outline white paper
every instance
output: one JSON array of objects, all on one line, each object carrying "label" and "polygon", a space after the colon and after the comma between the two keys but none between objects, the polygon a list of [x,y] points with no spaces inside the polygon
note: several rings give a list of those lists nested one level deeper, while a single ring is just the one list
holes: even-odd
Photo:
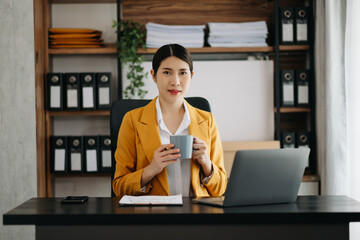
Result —
[{"label": "white paper", "polygon": [[87,172],[96,172],[98,170],[97,165],[97,151],[95,150],[86,150],[86,168]]},{"label": "white paper", "polygon": [[213,47],[263,47],[268,46],[266,42],[268,31],[267,26],[265,21],[258,21],[254,22],[232,23],[209,23],[209,32],[208,43]]},{"label": "white paper", "polygon": [[108,105],[111,103],[109,102],[110,96],[109,98],[110,94],[110,88],[108,87],[99,87],[99,105]]},{"label": "white paper", "polygon": [[76,89],[68,89],[67,92],[67,107],[69,108],[74,107],[78,107],[78,90]]},{"label": "white paper", "polygon": [[54,166],[54,171],[65,171],[65,149],[55,149],[55,153]]},{"label": "white paper", "polygon": [[102,167],[111,167],[111,150],[102,150]]},{"label": "white paper", "polygon": [[290,42],[294,41],[293,36],[293,24],[291,23],[283,23],[282,26],[282,41],[285,42]]},{"label": "white paper", "polygon": [[308,90],[308,86],[298,86],[298,103],[301,104],[308,104],[309,102]]},{"label": "white paper", "polygon": [[60,86],[51,86],[50,89],[50,107],[53,108],[60,108],[60,90],[61,90]]},{"label": "white paper", "polygon": [[283,84],[283,102],[286,103],[290,104],[294,103],[294,85],[292,84]]},{"label": "white paper", "polygon": [[149,22],[146,25],[147,34],[146,39],[146,43],[147,47],[152,48],[156,48],[169,43],[177,43],[182,45],[185,47],[202,47],[204,44],[204,33],[205,25],[170,25],[158,24]]},{"label": "white paper", "polygon": [[83,100],[83,108],[93,108],[94,106],[94,102],[93,87],[84,87],[82,88]]},{"label": "white paper", "polygon": [[182,195],[161,196],[133,196],[125,195],[120,199],[119,203],[122,205],[182,205],[183,203],[182,199]]},{"label": "white paper", "polygon": [[70,154],[71,162],[71,171],[79,171],[83,170],[81,168],[81,153],[72,153]]},{"label": "white paper", "polygon": [[307,30],[307,26],[306,22],[304,25],[303,23],[301,24],[298,23],[297,26],[297,41],[308,41]]}]

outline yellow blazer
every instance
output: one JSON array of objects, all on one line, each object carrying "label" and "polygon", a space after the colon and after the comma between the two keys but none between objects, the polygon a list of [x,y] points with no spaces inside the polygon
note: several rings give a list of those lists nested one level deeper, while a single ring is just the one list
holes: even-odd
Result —
[{"label": "yellow blazer", "polygon": [[[153,158],[154,151],[161,145],[159,130],[156,114],[155,98],[146,106],[130,111],[124,116],[119,132],[118,137],[117,148],[115,153],[116,165],[116,169],[113,181],[113,188],[114,192],[117,196],[130,195],[141,195],[145,194],[152,195],[168,195],[170,194],[166,168],[160,173],[152,179],[145,192],[141,192],[141,179],[144,168],[150,164]],[[193,191],[196,196],[221,196],[225,191],[227,183],[227,179],[223,159],[223,149],[215,120],[212,114],[193,107],[186,102],[191,120],[189,127],[189,134],[198,137],[206,142],[208,154],[213,164],[213,175],[207,184],[202,183],[202,174],[201,167],[194,158],[191,163],[191,182]]]}]

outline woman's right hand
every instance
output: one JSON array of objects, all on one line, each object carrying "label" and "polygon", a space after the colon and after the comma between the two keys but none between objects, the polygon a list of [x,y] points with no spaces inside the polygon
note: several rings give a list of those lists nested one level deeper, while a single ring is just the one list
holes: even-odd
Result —
[{"label": "woman's right hand", "polygon": [[145,186],[150,180],[161,172],[167,165],[175,163],[181,156],[181,154],[179,154],[180,150],[181,149],[176,148],[172,148],[176,145],[172,144],[164,144],[154,151],[153,159],[151,163],[151,164],[144,168],[141,181],[141,186]]}]

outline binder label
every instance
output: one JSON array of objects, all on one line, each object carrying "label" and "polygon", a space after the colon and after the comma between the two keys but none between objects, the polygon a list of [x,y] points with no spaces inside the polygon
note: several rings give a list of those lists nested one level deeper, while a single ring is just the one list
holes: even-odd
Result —
[{"label": "binder label", "polygon": [[53,108],[58,108],[62,107],[60,105],[60,98],[61,90],[60,86],[51,86],[50,89],[50,107]]},{"label": "binder label", "polygon": [[70,155],[71,161],[71,171],[81,171],[81,153],[71,153],[71,157]]},{"label": "binder label", "polygon": [[308,90],[308,86],[298,86],[298,103],[301,104],[307,104],[309,103]]},{"label": "binder label", "polygon": [[109,150],[103,150],[102,153],[102,167],[111,167],[111,151]]},{"label": "binder label", "polygon": [[67,107],[69,108],[74,107],[78,107],[78,94],[76,89],[68,89],[67,92]]},{"label": "binder label", "polygon": [[308,41],[307,30],[307,24],[301,23],[297,23],[297,41]]},{"label": "binder label", "polygon": [[83,108],[93,108],[94,106],[94,102],[93,87],[83,87]]},{"label": "binder label", "polygon": [[291,82],[291,84],[284,84],[283,87],[283,102],[286,103],[293,103],[294,101],[294,86]]},{"label": "binder label", "polygon": [[111,103],[109,102],[110,96],[110,88],[108,87],[99,87],[99,105],[108,105]]},{"label": "binder label", "polygon": [[54,167],[54,171],[65,171],[65,149],[55,149],[55,157],[54,161],[55,161]]},{"label": "binder label", "polygon": [[294,41],[293,36],[293,23],[283,23],[282,26],[282,41],[285,42],[290,42]]},{"label": "binder label", "polygon": [[95,150],[87,150],[86,153],[86,157],[87,161],[86,162],[86,166],[87,172],[96,172],[98,170],[97,167],[97,151]]}]

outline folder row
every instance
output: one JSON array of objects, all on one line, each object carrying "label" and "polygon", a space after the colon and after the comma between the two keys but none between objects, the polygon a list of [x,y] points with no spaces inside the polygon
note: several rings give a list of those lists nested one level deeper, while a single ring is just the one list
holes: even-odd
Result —
[{"label": "folder row", "polygon": [[49,44],[50,48],[93,48],[104,47],[104,43],[102,37],[101,39],[102,32],[98,30],[90,29],[65,28],[64,28],[49,28]]},{"label": "folder row", "polygon": [[[284,148],[310,148],[310,132],[283,132],[281,135],[281,147]],[[307,167],[309,167],[309,160],[306,166]]]},{"label": "folder row", "polygon": [[285,7],[280,9],[280,44],[308,44],[309,40],[309,7]]},{"label": "folder row", "polygon": [[81,109],[86,110],[105,109],[109,109],[112,103],[111,90],[111,73],[109,72],[96,73],[90,72],[85,73],[48,73],[47,77],[48,93],[48,110],[79,110]]},{"label": "folder row", "polygon": [[309,92],[310,70],[280,70],[281,88],[281,105],[284,107],[309,107]]},{"label": "folder row", "polygon": [[51,160],[51,171],[58,173],[86,173],[107,172],[111,172],[112,167],[111,146],[111,140],[110,136],[104,135],[98,136],[50,136]]}]

